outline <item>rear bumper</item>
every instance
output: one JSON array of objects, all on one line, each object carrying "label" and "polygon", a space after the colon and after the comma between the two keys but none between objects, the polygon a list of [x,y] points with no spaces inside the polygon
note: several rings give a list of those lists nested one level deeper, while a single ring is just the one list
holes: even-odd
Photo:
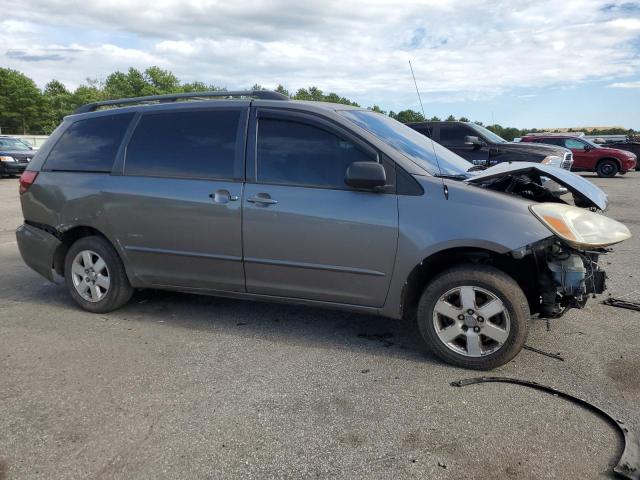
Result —
[{"label": "rear bumper", "polygon": [[62,243],[54,236],[40,229],[27,224],[22,224],[16,231],[16,236],[19,250],[24,261],[28,266],[49,280],[54,281],[53,270],[53,263],[55,251]]}]

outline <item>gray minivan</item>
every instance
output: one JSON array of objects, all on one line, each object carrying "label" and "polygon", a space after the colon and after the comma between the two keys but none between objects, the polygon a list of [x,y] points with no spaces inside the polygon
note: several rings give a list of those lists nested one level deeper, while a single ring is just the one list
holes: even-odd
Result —
[{"label": "gray minivan", "polygon": [[[567,308],[584,306],[589,294],[603,292],[605,275],[596,262],[607,246],[629,238],[629,229],[599,212],[607,207],[607,196],[590,182],[565,170],[535,163],[504,163],[477,173],[470,163],[412,129],[388,117],[369,110],[328,103],[293,101],[272,91],[186,93],[87,104],[66,118],[35,156],[19,182],[24,223],[17,231],[18,244],[25,263],[50,280],[61,274],[74,301],[90,312],[107,312],[125,305],[136,288],[152,288],[331,307],[417,321],[422,337],[433,352],[446,361],[467,368],[490,369],[513,359],[525,342],[530,316],[559,317]],[[557,198],[544,187],[548,178],[568,189],[567,198]]]}]

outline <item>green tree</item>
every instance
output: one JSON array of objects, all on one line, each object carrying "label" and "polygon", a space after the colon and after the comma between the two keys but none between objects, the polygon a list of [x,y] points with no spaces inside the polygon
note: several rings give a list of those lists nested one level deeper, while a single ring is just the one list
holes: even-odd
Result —
[{"label": "green tree", "polygon": [[372,106],[367,108],[372,111],[386,115],[388,113],[383,110],[378,105],[374,105]]},{"label": "green tree", "polygon": [[436,121],[438,122],[442,120],[440,118],[436,116],[432,116],[430,119],[430,121]]},{"label": "green tree", "polygon": [[279,84],[276,88],[275,91],[282,94],[290,97],[290,93],[289,92],[283,85]]},{"label": "green tree", "polygon": [[0,67],[0,123],[3,133],[40,133],[48,115],[48,112],[40,91],[34,81],[18,71]]},{"label": "green tree", "polygon": [[398,113],[392,112],[389,113],[389,116],[403,123],[418,122],[426,121],[422,113],[415,111],[411,109],[407,109],[399,112]]},{"label": "green tree", "polygon": [[155,94],[161,94],[176,93],[181,91],[180,81],[174,74],[166,70],[161,69],[155,65],[145,70],[143,76],[144,81],[150,86]]},{"label": "green tree", "polygon": [[468,122],[471,121],[467,118],[463,116],[462,115],[459,119],[460,122]]},{"label": "green tree", "polygon": [[456,119],[453,115],[449,115],[445,120],[446,121],[456,121]]},{"label": "green tree", "polygon": [[74,104],[72,95],[68,90],[65,85],[59,81],[54,79],[45,85],[43,93],[43,97],[46,109],[47,118],[43,120],[43,129],[45,133],[50,133],[62,120],[68,113],[74,109]]}]

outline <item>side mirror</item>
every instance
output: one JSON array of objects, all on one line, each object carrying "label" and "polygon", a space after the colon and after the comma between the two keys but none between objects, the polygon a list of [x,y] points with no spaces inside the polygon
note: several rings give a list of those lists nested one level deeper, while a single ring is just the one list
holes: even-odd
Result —
[{"label": "side mirror", "polygon": [[359,189],[374,190],[386,186],[386,173],[382,164],[372,161],[370,162],[354,162],[347,169],[344,180],[346,184],[354,188]]},{"label": "side mirror", "polygon": [[480,139],[476,136],[465,136],[464,141],[466,145],[471,145],[477,148],[482,146],[482,143]]}]

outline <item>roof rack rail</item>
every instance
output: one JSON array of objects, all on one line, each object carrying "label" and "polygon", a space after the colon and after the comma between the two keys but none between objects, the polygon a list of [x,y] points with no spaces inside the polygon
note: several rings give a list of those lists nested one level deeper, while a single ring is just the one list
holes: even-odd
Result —
[{"label": "roof rack rail", "polygon": [[194,99],[214,97],[254,97],[259,99],[272,100],[289,100],[290,98],[278,92],[266,90],[249,90],[245,91],[212,91],[202,92],[180,93],[129,98],[118,99],[89,103],[79,107],[73,112],[76,114],[92,112],[103,106],[110,106],[157,102],[160,103],[172,102],[184,99]]},{"label": "roof rack rail", "polygon": [[586,133],[578,131],[567,131],[563,132],[551,131],[546,131],[544,132],[533,132],[527,133],[522,136],[528,136],[532,137],[539,136],[556,136],[577,137],[584,137]]}]

